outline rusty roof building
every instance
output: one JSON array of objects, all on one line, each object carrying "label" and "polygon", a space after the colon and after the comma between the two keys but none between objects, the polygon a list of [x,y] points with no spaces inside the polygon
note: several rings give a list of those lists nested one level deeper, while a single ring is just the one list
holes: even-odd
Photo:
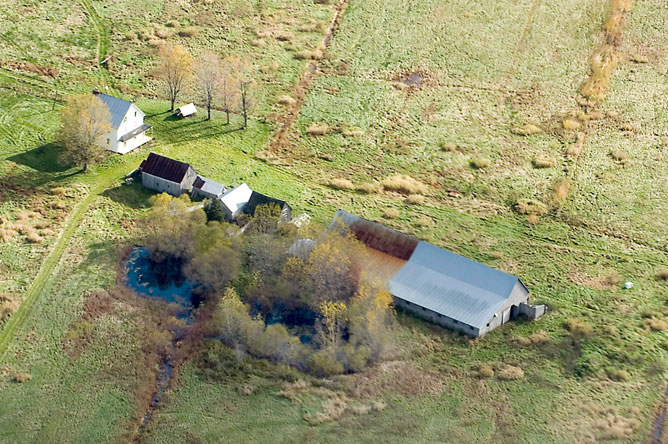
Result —
[{"label": "rusty roof building", "polygon": [[165,157],[151,152],[148,157],[140,165],[139,169],[141,173],[143,186],[158,191],[178,196],[186,192],[190,192],[194,183],[197,178],[197,173],[189,164]]}]

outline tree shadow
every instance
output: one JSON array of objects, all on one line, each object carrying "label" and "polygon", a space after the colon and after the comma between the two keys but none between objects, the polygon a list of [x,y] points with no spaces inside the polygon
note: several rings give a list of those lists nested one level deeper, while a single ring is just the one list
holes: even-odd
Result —
[{"label": "tree shadow", "polygon": [[179,121],[184,120],[187,118],[179,116],[174,113],[171,113],[162,120],[167,121]]},{"label": "tree shadow", "polygon": [[21,164],[40,172],[47,173],[61,173],[69,170],[72,166],[64,165],[58,160],[64,148],[54,143],[49,143],[28,151],[9,157],[8,160]]},{"label": "tree shadow", "polygon": [[171,111],[167,110],[165,111],[156,113],[148,114],[145,115],[146,118],[150,118],[155,117],[162,115],[171,113]]},{"label": "tree shadow", "polygon": [[142,186],[140,180],[135,179],[135,182],[129,185],[121,185],[105,190],[101,195],[116,202],[135,209],[139,209],[150,208],[149,199],[157,193]]}]

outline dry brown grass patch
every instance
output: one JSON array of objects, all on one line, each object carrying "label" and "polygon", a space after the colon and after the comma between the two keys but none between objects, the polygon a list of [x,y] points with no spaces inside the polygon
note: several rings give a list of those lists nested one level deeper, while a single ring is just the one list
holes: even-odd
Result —
[{"label": "dry brown grass patch", "polygon": [[532,161],[533,166],[536,168],[551,168],[555,166],[556,166],[556,159],[553,157],[538,157]]},{"label": "dry brown grass patch", "polygon": [[568,179],[560,179],[555,183],[553,191],[553,196],[554,200],[560,202],[565,201],[572,186],[572,182]]},{"label": "dry brown grass patch", "polygon": [[428,227],[432,225],[432,219],[428,217],[424,216],[422,217],[421,217],[416,221],[416,225],[417,225],[420,227],[424,228]]},{"label": "dry brown grass patch", "polygon": [[587,98],[598,101],[602,99],[608,92],[612,73],[616,66],[621,62],[622,58],[612,45],[604,45],[593,54],[590,60],[591,72],[590,76],[585,82],[581,90],[581,94]]},{"label": "dry brown grass patch", "polygon": [[277,103],[281,105],[284,105],[291,106],[297,103],[297,100],[287,95],[283,95],[278,98]]},{"label": "dry brown grass patch", "polygon": [[358,191],[368,194],[373,194],[379,192],[382,188],[380,184],[376,183],[363,183],[357,186]]},{"label": "dry brown grass patch", "polygon": [[572,119],[568,118],[570,119],[564,119],[562,122],[563,128],[570,131],[574,131],[578,130],[581,126],[581,124],[578,120]]},{"label": "dry brown grass patch", "polygon": [[524,378],[524,372],[522,368],[518,366],[507,365],[495,373],[499,380],[507,381],[516,380],[520,380]]},{"label": "dry brown grass patch", "polygon": [[292,32],[286,31],[279,31],[274,34],[275,38],[280,41],[291,41],[294,39],[294,35]]},{"label": "dry brown grass patch", "polygon": [[545,131],[539,126],[531,123],[527,123],[523,125],[523,126],[511,129],[511,132],[514,134],[524,136],[529,136],[542,133]]},{"label": "dry brown grass patch", "polygon": [[35,232],[31,232],[27,234],[27,240],[31,243],[40,243],[44,240],[43,239],[40,235]]},{"label": "dry brown grass patch", "polygon": [[495,252],[491,252],[490,255],[493,259],[500,259],[504,257],[504,253],[500,251],[493,251]]},{"label": "dry brown grass patch", "polygon": [[343,190],[354,190],[355,188],[354,184],[349,180],[344,178],[335,178],[330,181],[329,185],[334,188],[336,189]]},{"label": "dry brown grass patch", "polygon": [[425,184],[407,175],[396,175],[384,179],[381,183],[384,188],[391,191],[394,191],[406,194],[426,194],[428,191],[428,186]]},{"label": "dry brown grass patch", "polygon": [[483,157],[475,157],[470,160],[470,164],[473,168],[478,169],[483,169],[489,167],[491,164],[491,160],[487,158]]},{"label": "dry brown grass patch", "polygon": [[32,375],[27,373],[18,373],[14,375],[13,380],[18,383],[24,383],[29,381],[32,379]]},{"label": "dry brown grass patch", "polygon": [[388,209],[384,211],[383,216],[387,219],[394,219],[398,217],[399,217],[400,213],[399,210],[395,209]]},{"label": "dry brown grass patch", "polygon": [[18,308],[19,304],[19,298],[11,294],[0,293],[0,324],[4,321]]},{"label": "dry brown grass patch", "polygon": [[566,320],[563,325],[565,329],[569,332],[574,339],[580,339],[590,337],[593,333],[592,327],[583,320],[578,318],[572,318]]},{"label": "dry brown grass patch", "polygon": [[568,157],[574,160],[575,159],[580,156],[584,148],[584,141],[585,137],[584,133],[580,132],[577,135],[576,142],[570,146],[567,152]]},{"label": "dry brown grass patch", "polygon": [[548,210],[546,205],[539,201],[532,199],[522,199],[515,205],[515,209],[519,214],[526,215],[532,215],[541,216],[547,214]]},{"label": "dry brown grass patch", "polygon": [[610,156],[616,161],[624,165],[628,165],[631,161],[630,157],[628,153],[622,150],[611,150],[610,152]]},{"label": "dry brown grass patch", "polygon": [[199,29],[195,27],[189,26],[178,31],[178,35],[182,37],[191,37],[196,36],[198,35],[200,31]]},{"label": "dry brown grass patch", "polygon": [[659,271],[656,276],[658,280],[668,281],[668,268],[667,268]]},{"label": "dry brown grass patch", "polygon": [[365,135],[364,131],[356,129],[346,129],[342,131],[342,135],[346,136],[347,137],[360,137]]},{"label": "dry brown grass patch", "polygon": [[668,330],[668,322],[661,320],[653,318],[650,318],[645,320],[645,324],[650,330],[657,331],[664,331]]},{"label": "dry brown grass patch", "polygon": [[315,123],[310,125],[310,126],[306,128],[306,133],[312,136],[322,136],[328,134],[332,129],[328,124],[324,123],[316,124]]},{"label": "dry brown grass patch", "polygon": [[410,194],[412,195],[407,196],[405,200],[405,203],[412,205],[423,205],[425,201],[425,197],[423,195],[415,194]]}]

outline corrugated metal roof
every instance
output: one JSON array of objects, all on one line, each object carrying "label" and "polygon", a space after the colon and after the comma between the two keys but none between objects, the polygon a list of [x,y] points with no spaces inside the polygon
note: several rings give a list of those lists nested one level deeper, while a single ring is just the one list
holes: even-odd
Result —
[{"label": "corrugated metal roof", "polygon": [[251,197],[252,191],[248,185],[244,183],[234,188],[223,195],[220,199],[230,212],[234,215],[244,207],[247,203]]},{"label": "corrugated metal roof", "polygon": [[[509,297],[517,282],[521,282],[517,277],[503,272],[383,226],[377,223],[365,220],[339,209],[329,229],[335,228],[337,219],[341,220],[348,226],[358,239],[371,249],[387,253],[396,258],[402,259],[401,252],[407,260],[393,275],[388,276],[391,293],[397,297],[477,328],[483,328]],[[380,266],[379,275],[387,276],[397,264],[388,263],[381,257],[374,257],[369,266]],[[402,249],[414,245],[412,250]],[[406,258],[406,251],[410,252]]]},{"label": "corrugated metal roof", "polygon": [[142,172],[174,182],[181,183],[190,166],[189,164],[174,160],[151,152],[147,158],[141,163],[140,168]]},{"label": "corrugated metal roof", "polygon": [[97,92],[93,92],[102,102],[106,104],[108,108],[111,115],[111,124],[113,128],[118,129],[131,106],[133,106],[131,102],[101,93]]},{"label": "corrugated metal roof", "polygon": [[389,282],[390,293],[394,296],[479,329],[483,328],[498,310],[507,298],[480,288],[416,263],[409,260]]},{"label": "corrugated metal roof", "polygon": [[225,186],[210,179],[200,176],[198,176],[193,184],[193,188],[197,188],[208,194],[218,196],[222,195],[225,192],[226,188]]},{"label": "corrugated metal roof", "polygon": [[517,277],[495,269],[483,264],[422,241],[420,241],[409,261],[432,269],[440,273],[457,279],[466,283],[504,297],[508,296],[513,289],[518,279]]}]

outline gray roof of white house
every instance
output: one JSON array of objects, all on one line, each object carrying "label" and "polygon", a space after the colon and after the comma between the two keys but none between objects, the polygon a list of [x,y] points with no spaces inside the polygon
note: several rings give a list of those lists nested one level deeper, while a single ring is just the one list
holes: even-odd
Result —
[{"label": "gray roof of white house", "polygon": [[108,108],[111,115],[111,123],[112,127],[116,129],[119,128],[132,104],[131,102],[118,98],[101,93],[94,93],[102,102],[106,104]]}]

